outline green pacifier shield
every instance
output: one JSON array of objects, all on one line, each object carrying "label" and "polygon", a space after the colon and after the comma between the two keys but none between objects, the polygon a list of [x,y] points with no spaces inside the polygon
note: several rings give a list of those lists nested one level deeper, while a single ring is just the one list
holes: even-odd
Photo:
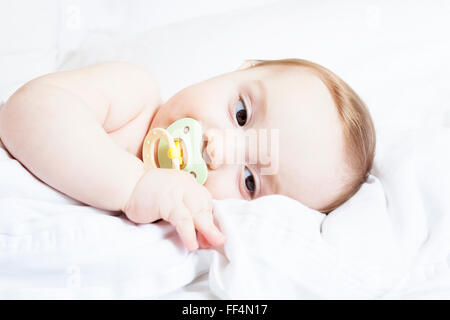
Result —
[{"label": "green pacifier shield", "polygon": [[[183,155],[184,167],[182,170],[192,173],[200,184],[204,184],[207,178],[208,171],[207,166],[202,156],[202,129],[199,123],[195,120],[191,118],[184,118],[174,122],[166,129],[174,139],[179,139],[183,150]],[[158,160],[160,168],[172,168],[171,160],[168,155],[168,145],[165,140],[161,139],[158,146]]]}]

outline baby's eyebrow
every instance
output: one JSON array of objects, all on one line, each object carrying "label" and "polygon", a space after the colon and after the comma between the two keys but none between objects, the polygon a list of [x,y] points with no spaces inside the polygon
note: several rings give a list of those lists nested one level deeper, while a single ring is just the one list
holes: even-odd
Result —
[{"label": "baby's eyebrow", "polygon": [[264,174],[264,168],[262,171],[262,168],[266,167],[266,164],[262,164],[258,159],[257,163],[250,165],[253,169],[254,174],[258,176],[257,181],[259,181],[259,194],[256,196],[261,196],[279,193],[280,189],[280,183],[278,174],[276,172],[272,174]]},{"label": "baby's eyebrow", "polygon": [[252,83],[256,89],[255,91],[254,89],[256,95],[254,103],[256,104],[256,108],[254,109],[259,109],[254,111],[258,113],[258,118],[262,123],[266,116],[267,110],[267,87],[265,83],[261,80],[259,79],[257,80],[252,81]]},{"label": "baby's eyebrow", "polygon": [[261,187],[259,196],[261,196],[280,193],[279,192],[279,185],[278,176],[276,175],[260,175],[260,182],[261,184],[260,189]]}]

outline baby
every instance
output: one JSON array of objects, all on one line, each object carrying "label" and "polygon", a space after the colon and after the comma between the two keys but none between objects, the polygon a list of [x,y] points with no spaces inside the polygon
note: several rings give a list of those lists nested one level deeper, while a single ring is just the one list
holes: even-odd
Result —
[{"label": "baby", "polygon": [[[287,59],[264,61],[247,61],[237,70],[202,82],[183,89],[163,104],[155,81],[148,72],[130,63],[109,62],[75,70],[48,74],[28,82],[11,96],[0,112],[0,137],[8,151],[36,176],[52,187],[86,204],[107,210],[123,211],[130,220],[136,223],[149,223],[163,219],[174,225],[185,246],[190,250],[224,244],[225,238],[214,223],[212,199],[239,198],[250,200],[269,194],[282,194],[293,198],[313,209],[328,213],[350,198],[366,179],[373,162],[375,147],[375,131],[369,112],[357,94],[341,79],[324,67],[305,60]],[[203,155],[208,167],[208,178],[203,186],[188,172],[160,168],[144,169],[142,158],[142,146],[147,133],[154,128],[166,128],[175,121],[187,117],[197,120],[201,125],[204,137]],[[254,144],[226,142],[224,132],[231,133],[243,141],[247,140],[249,131],[255,133],[258,141],[270,141],[271,148],[269,160],[263,163]],[[225,161],[225,156],[235,152],[245,154],[244,161]]]}]

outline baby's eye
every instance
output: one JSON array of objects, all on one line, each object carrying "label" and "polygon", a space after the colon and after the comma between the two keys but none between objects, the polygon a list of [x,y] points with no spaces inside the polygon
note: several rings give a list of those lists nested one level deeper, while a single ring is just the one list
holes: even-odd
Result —
[{"label": "baby's eye", "polygon": [[247,110],[245,105],[242,99],[239,99],[239,100],[235,107],[235,114],[236,120],[239,126],[243,126],[246,124],[247,120]]},{"label": "baby's eye", "polygon": [[248,168],[246,166],[244,169],[244,179],[245,185],[252,197],[255,191],[255,180],[252,174]]}]

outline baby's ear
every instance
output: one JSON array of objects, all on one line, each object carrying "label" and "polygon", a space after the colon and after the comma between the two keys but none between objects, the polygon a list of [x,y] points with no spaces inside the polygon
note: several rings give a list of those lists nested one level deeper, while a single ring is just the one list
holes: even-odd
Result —
[{"label": "baby's ear", "polygon": [[253,67],[257,65],[261,61],[257,60],[245,60],[240,66],[238,69],[239,70],[241,70]]}]

